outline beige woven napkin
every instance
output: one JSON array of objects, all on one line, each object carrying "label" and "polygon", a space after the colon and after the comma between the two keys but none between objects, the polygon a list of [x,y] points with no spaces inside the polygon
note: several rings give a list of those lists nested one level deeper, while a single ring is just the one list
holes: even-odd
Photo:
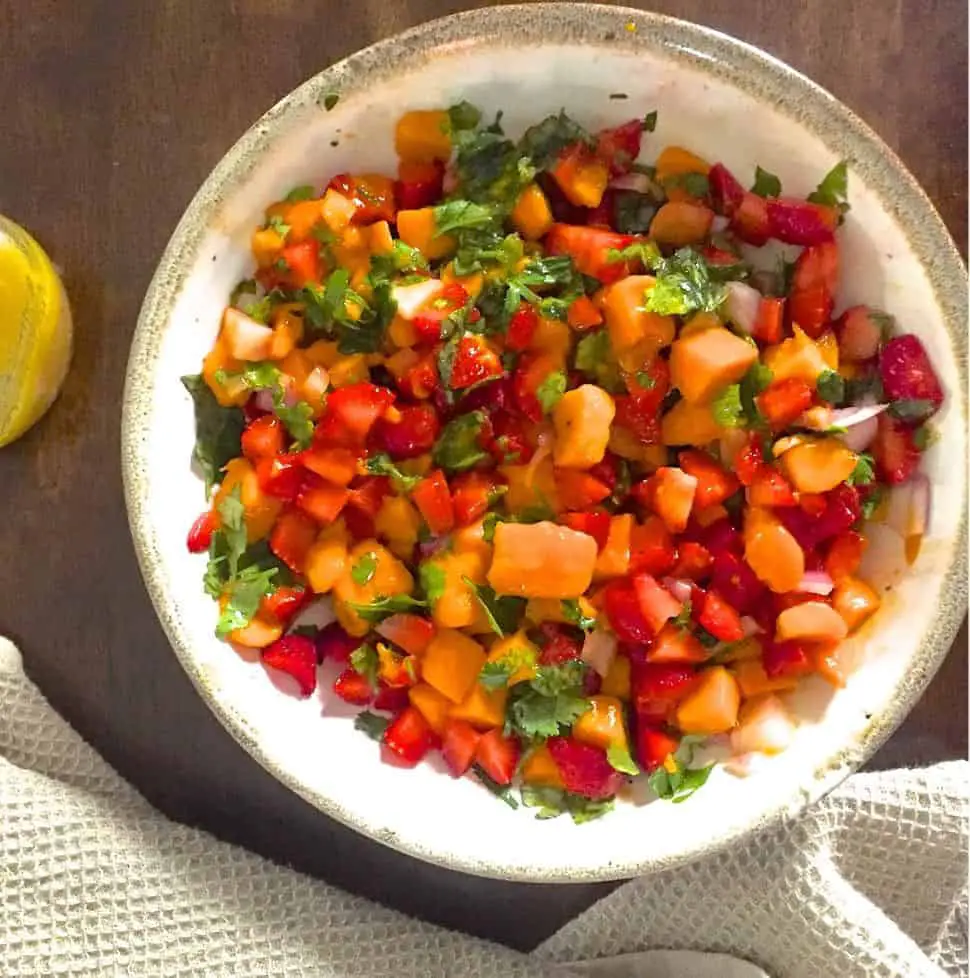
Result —
[{"label": "beige woven napkin", "polygon": [[741,977],[723,957],[685,965],[684,956],[640,954],[648,948],[688,948],[732,954],[758,963],[774,978],[967,976],[967,763],[947,763],[930,769],[855,776],[803,819],[706,861],[625,884],[528,955],[418,922],[165,819],[78,737],[25,677],[17,648],[0,638],[0,973],[5,976],[64,975],[107,976],[325,976],[329,978],[659,978]]}]

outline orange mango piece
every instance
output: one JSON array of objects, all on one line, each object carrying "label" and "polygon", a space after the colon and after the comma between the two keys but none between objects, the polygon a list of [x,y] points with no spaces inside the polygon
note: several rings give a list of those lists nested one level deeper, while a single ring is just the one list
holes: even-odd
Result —
[{"label": "orange mango piece", "polygon": [[250,394],[249,388],[242,382],[229,379],[222,384],[216,375],[223,373],[229,374],[239,371],[243,368],[243,363],[231,356],[224,336],[221,331],[215,342],[203,360],[202,377],[219,404],[224,407],[239,406],[245,403]]},{"label": "orange mango piece", "polygon": [[848,633],[847,624],[838,612],[830,605],[821,601],[809,601],[785,609],[778,616],[776,622],[776,637],[778,641],[791,640],[813,642],[837,642],[845,638]]},{"label": "orange mango piece", "polygon": [[619,698],[606,695],[595,695],[588,698],[589,709],[576,720],[573,726],[572,734],[576,740],[606,750],[612,747],[627,748],[628,744],[623,705]]},{"label": "orange mango piece", "polygon": [[706,206],[688,201],[670,201],[666,202],[657,212],[650,223],[649,236],[660,244],[681,247],[704,241],[709,234],[715,213]]},{"label": "orange mango piece", "polygon": [[[414,587],[414,580],[404,563],[375,539],[359,541],[349,553],[346,572],[338,579],[333,588],[335,613],[340,623],[351,636],[363,636],[371,629],[371,624],[358,615],[351,605],[356,604],[366,605],[375,602],[378,598],[411,593]],[[366,583],[360,584],[353,579],[352,570],[362,558],[373,559],[374,567],[372,575]]]},{"label": "orange mango piece", "polygon": [[433,206],[417,209],[399,211],[397,215],[397,228],[400,239],[418,250],[430,261],[446,257],[455,250],[456,242],[454,238],[448,235],[438,235]]},{"label": "orange mango piece", "polygon": [[484,584],[486,564],[480,552],[467,551],[463,553],[446,552],[440,553],[429,559],[428,566],[440,572],[444,580],[442,593],[432,605],[432,618],[436,625],[447,628],[462,628],[471,626],[481,619],[482,611],[472,587],[465,582],[465,578],[476,584]]},{"label": "orange mango piece", "polygon": [[690,334],[675,341],[671,347],[670,364],[671,384],[680,390],[685,400],[695,404],[706,403],[727,386],[740,380],[758,358],[758,350],[755,345],[740,338],[723,327],[715,327]]},{"label": "orange mango piece", "polygon": [[529,597],[574,598],[584,593],[590,585],[597,556],[596,542],[592,537],[547,521],[532,524],[500,523],[495,528],[493,561],[488,573],[488,581],[497,593]]},{"label": "orange mango piece", "polygon": [[463,702],[477,681],[478,676],[486,660],[486,653],[478,642],[454,629],[440,629],[429,645],[422,659],[422,676],[425,681],[453,703],[458,704]]},{"label": "orange mango piece", "polygon": [[598,555],[594,571],[594,580],[601,580],[626,574],[629,568],[632,530],[635,521],[631,514],[622,514],[611,517],[609,531],[606,544]]},{"label": "orange mango piece", "polygon": [[794,537],[769,511],[750,506],[745,515],[744,532],[745,558],[758,578],[776,593],[784,593],[796,589],[805,573],[805,562],[804,553]]},{"label": "orange mango piece", "polygon": [[615,415],[615,403],[609,394],[596,385],[584,384],[565,393],[553,409],[553,423],[556,435],[553,451],[555,465],[565,468],[587,469],[603,460],[609,441],[612,421]]},{"label": "orange mango piece", "polygon": [[[675,144],[664,148],[657,157],[655,168],[655,178],[662,186],[672,177],[690,173],[708,174],[711,167],[707,161],[686,149]],[[673,199],[673,188],[668,188],[668,195]]]},{"label": "orange mango piece", "polygon": [[510,218],[513,225],[526,240],[535,241],[544,236],[553,225],[553,215],[547,198],[537,184],[531,183],[521,192],[511,213]]},{"label": "orange mango piece", "polygon": [[451,154],[450,127],[448,113],[444,110],[413,110],[405,113],[400,117],[395,127],[394,140],[396,153],[402,161],[419,163],[437,160],[447,161]]},{"label": "orange mango piece", "polygon": [[422,682],[411,687],[408,692],[409,699],[411,703],[439,736],[443,733],[453,706],[452,701],[447,698],[426,682]]},{"label": "orange mango piece", "polygon": [[786,676],[768,677],[759,657],[741,660],[731,665],[731,670],[745,698],[753,697],[766,693],[781,692],[793,689],[797,686],[799,680],[797,676]]},{"label": "orange mango piece", "polygon": [[881,600],[877,592],[865,582],[853,576],[845,576],[836,586],[832,596],[833,607],[844,620],[849,632],[853,632],[878,610]]},{"label": "orange mango piece", "polygon": [[487,689],[476,681],[462,703],[450,709],[450,718],[463,720],[481,731],[502,726],[505,720],[505,709],[508,696],[508,689],[503,687],[493,690]]},{"label": "orange mango piece", "polygon": [[602,678],[601,693],[608,696],[616,697],[622,700],[629,700],[631,695],[631,661],[627,656],[618,654],[614,658],[606,675]]},{"label": "orange mango piece", "polygon": [[676,712],[676,724],[685,734],[713,735],[726,732],[736,725],[740,703],[740,692],[736,678],[723,666],[716,666],[702,671],[699,684],[679,705]]},{"label": "orange mango piece", "polygon": [[643,309],[645,293],[656,283],[652,275],[630,275],[608,286],[603,290],[602,308],[613,349],[619,354],[647,339],[651,340],[657,350],[672,344],[675,334],[675,322],[673,317],[660,315]]},{"label": "orange mango piece", "polygon": [[696,447],[703,447],[720,438],[725,431],[716,422],[709,404],[693,404],[682,398],[661,419],[661,436],[664,445],[688,445]]},{"label": "orange mango piece", "polygon": [[838,439],[830,437],[804,440],[781,455],[780,464],[785,474],[797,491],[811,493],[823,493],[833,489],[851,475],[858,461],[858,457]]},{"label": "orange mango piece", "polygon": [[244,508],[244,520],[247,532],[247,542],[252,543],[264,538],[269,534],[282,507],[282,501],[264,493],[260,486],[255,470],[246,458],[235,458],[228,463],[225,470],[225,475],[214,500],[214,508],[217,512],[222,500],[238,486],[240,498]]},{"label": "orange mango piece", "polygon": [[[231,631],[228,637],[230,642],[249,648],[264,648],[281,637],[283,630],[282,625],[272,616],[258,611],[247,626]],[[225,602],[219,602],[221,606]]]},{"label": "orange mango piece", "polygon": [[561,775],[549,749],[543,744],[532,751],[526,758],[522,765],[521,774],[523,781],[530,786],[539,787],[548,787],[560,789],[564,787]]},{"label": "orange mango piece", "polygon": [[536,666],[539,656],[539,649],[527,637],[525,631],[521,629],[512,635],[501,638],[494,642],[488,653],[487,662],[499,662],[507,660],[519,665],[510,675],[508,682],[509,686],[528,681],[536,676]]}]

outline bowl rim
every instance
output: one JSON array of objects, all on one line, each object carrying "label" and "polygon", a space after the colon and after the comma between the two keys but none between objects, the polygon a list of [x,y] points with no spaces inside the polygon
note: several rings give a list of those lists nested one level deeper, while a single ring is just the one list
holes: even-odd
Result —
[{"label": "bowl rim", "polygon": [[145,500],[145,430],[154,384],[154,364],[175,301],[195,261],[201,239],[224,199],[245,179],[254,158],[306,108],[334,92],[341,95],[363,90],[380,78],[431,59],[458,44],[478,47],[499,42],[529,47],[581,42],[608,50],[649,53],[687,63],[715,75],[799,122],[843,159],[851,153],[853,165],[906,234],[914,254],[927,275],[947,331],[962,388],[952,396],[966,439],[967,323],[966,267],[932,202],[893,151],[865,123],[826,90],[786,64],[754,46],[717,31],[679,19],[626,7],[568,2],[483,7],[429,21],[367,47],[326,68],[283,97],[241,136],[214,168],[191,201],[168,242],[148,288],[134,332],[125,379],[122,409],[121,456],[126,509],[140,570],[157,615],[177,657],[203,699],[229,733],[267,771],[316,808],[361,833],[406,854],[451,869],[508,880],[539,882],[584,882],[619,879],[667,869],[720,850],[743,837],[768,828],[817,801],[869,758],[910,712],[943,661],[967,609],[967,500],[964,494],[952,561],[941,579],[941,610],[913,653],[912,670],[882,713],[874,715],[858,738],[832,755],[790,799],[777,803],[746,825],[705,838],[663,859],[617,861],[591,871],[571,869],[565,859],[560,867],[485,865],[462,853],[434,851],[387,832],[379,823],[342,807],[339,801],[306,788],[265,754],[231,709],[216,699],[199,671],[192,652],[192,639],[166,589],[157,558],[159,548]]}]

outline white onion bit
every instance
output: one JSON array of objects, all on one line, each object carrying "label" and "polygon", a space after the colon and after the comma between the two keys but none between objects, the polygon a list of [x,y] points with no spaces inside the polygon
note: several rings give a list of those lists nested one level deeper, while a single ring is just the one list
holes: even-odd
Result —
[{"label": "white onion bit", "polygon": [[667,577],[662,582],[665,588],[679,601],[683,603],[687,601],[691,598],[691,582]]},{"label": "white onion bit", "polygon": [[596,628],[586,635],[581,655],[583,660],[595,670],[600,676],[605,677],[609,671],[617,652],[617,640],[614,634],[603,629]]},{"label": "white onion bit", "polygon": [[831,593],[834,588],[834,583],[831,577],[826,573],[822,571],[806,571],[795,590],[815,595],[825,596]]},{"label": "white onion bit", "polygon": [[728,317],[736,326],[748,335],[752,335],[756,323],[762,298],[761,293],[746,283],[735,281],[726,283],[727,296],[725,306]]}]

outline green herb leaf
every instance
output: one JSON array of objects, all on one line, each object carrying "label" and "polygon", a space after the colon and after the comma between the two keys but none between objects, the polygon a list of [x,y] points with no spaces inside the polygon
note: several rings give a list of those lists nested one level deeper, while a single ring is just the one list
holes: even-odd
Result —
[{"label": "green herb leaf", "polygon": [[390,252],[385,254],[375,254],[371,256],[369,276],[372,286],[388,281],[399,275],[406,275],[427,271],[428,263],[420,251],[400,240],[395,238]]},{"label": "green herb leaf", "polygon": [[581,338],[575,349],[574,362],[575,368],[585,374],[600,387],[612,393],[625,392],[624,386],[607,329],[602,329],[588,333]]},{"label": "green herb leaf", "polygon": [[421,563],[419,569],[419,577],[421,588],[429,605],[433,606],[444,595],[446,584],[446,575],[442,566],[432,558]]},{"label": "green herb leaf", "polygon": [[594,139],[585,129],[561,111],[559,115],[547,117],[525,131],[518,147],[520,155],[531,159],[537,168],[546,169],[555,164],[563,150],[578,143],[590,146],[594,145]]},{"label": "green herb leaf", "polygon": [[384,734],[391,721],[389,717],[384,717],[370,711],[363,711],[355,717],[354,723],[355,729],[364,733],[372,739],[379,742],[383,740]]},{"label": "green herb leaf", "polygon": [[284,222],[280,216],[274,215],[268,222],[267,227],[275,232],[285,241],[290,231],[290,226]]},{"label": "green herb leaf", "polygon": [[245,425],[245,416],[239,408],[221,406],[201,375],[181,377],[182,383],[194,401],[196,436],[193,456],[205,479],[207,496],[219,477],[219,473],[228,462],[241,454],[241,438]]},{"label": "green herb leaf", "polygon": [[475,775],[482,784],[493,794],[500,799],[512,809],[518,809],[518,804],[512,794],[511,785],[502,785],[497,782],[479,765],[475,764],[472,768]]},{"label": "green herb leaf", "polygon": [[927,424],[923,424],[912,432],[912,440],[914,445],[919,451],[924,452],[935,441],[935,433],[931,427]]},{"label": "green herb leaf", "polygon": [[688,598],[683,604],[680,611],[671,621],[673,625],[681,629],[689,629],[692,623],[692,601]]},{"label": "green herb leaf", "polygon": [[582,683],[586,668],[584,663],[573,661],[560,666],[541,666],[537,668],[536,675],[530,682],[517,684],[510,693],[506,717],[506,731],[517,733],[529,739],[542,739],[558,735],[563,728],[569,728],[589,707],[589,702],[584,693]]},{"label": "green herb leaf", "polygon": [[661,315],[687,315],[693,312],[716,312],[723,303],[726,296],[725,285],[713,280],[708,266],[701,255],[689,248],[680,248],[673,256],[655,261],[652,266],[657,280],[645,296],[645,309]]},{"label": "green herb leaf", "polygon": [[577,825],[599,818],[614,809],[614,799],[596,800],[588,799],[582,796],[553,788],[539,787],[523,787],[521,794],[522,802],[525,807],[537,809],[536,818],[545,819],[557,817],[568,813]]},{"label": "green herb leaf", "polygon": [[512,596],[498,596],[490,586],[476,584],[464,575],[462,580],[469,587],[482,610],[491,629],[500,637],[516,632],[525,612],[526,599]]},{"label": "green herb leaf", "polygon": [[888,411],[895,417],[907,423],[922,421],[933,413],[934,406],[932,401],[925,399],[900,399],[890,404]]},{"label": "green herb leaf", "polygon": [[366,469],[370,474],[389,477],[395,490],[401,493],[410,493],[423,477],[419,475],[407,475],[400,470],[387,453],[377,453],[368,457],[365,464]]},{"label": "green herb leaf", "polygon": [[686,800],[705,784],[714,766],[713,763],[701,768],[693,768],[695,750],[700,738],[686,737],[681,741],[681,746],[672,757],[676,766],[673,772],[668,771],[666,766],[660,766],[649,776],[648,783],[658,798],[680,803]]},{"label": "green herb leaf", "polygon": [[711,405],[712,415],[719,426],[728,428],[745,426],[747,419],[741,400],[741,389],[739,384],[733,384],[724,389],[713,401]]},{"label": "green herb leaf", "polygon": [[368,604],[348,603],[349,607],[365,621],[377,623],[392,614],[400,612],[405,612],[418,608],[427,608],[427,602],[405,594],[389,596],[378,596],[376,600]]},{"label": "green herb leaf", "polygon": [[858,486],[867,485],[875,480],[874,458],[867,453],[858,454],[857,463],[853,471],[846,480],[847,484]]},{"label": "green herb leaf", "polygon": [[673,174],[663,181],[663,187],[668,192],[673,189],[682,189],[693,198],[702,199],[707,198],[710,192],[709,180],[706,174],[697,172],[684,172],[686,173]]},{"label": "green herb leaf", "polygon": [[579,601],[575,599],[563,599],[560,603],[564,619],[569,623],[581,629],[586,632],[592,631],[596,626],[596,619],[588,616],[583,613]]},{"label": "green herb leaf", "polygon": [[863,520],[871,519],[885,498],[886,490],[884,486],[877,484],[871,489],[861,505],[861,516]]},{"label": "green herb leaf", "polygon": [[620,234],[646,234],[659,207],[658,202],[650,195],[631,190],[620,190],[615,193],[613,201],[613,225]]},{"label": "green herb leaf", "polygon": [[481,118],[481,112],[477,107],[465,100],[449,107],[447,111],[449,127],[452,132],[459,130],[474,130],[478,125]]},{"label": "green herb leaf", "polygon": [[763,421],[755,399],[761,393],[769,386],[773,378],[773,372],[765,365],[756,361],[742,379],[739,385],[739,391],[742,408],[748,423],[753,426],[759,426]]},{"label": "green herb leaf", "polygon": [[436,465],[451,472],[462,471],[472,467],[480,461],[487,458],[487,454],[480,446],[478,441],[485,418],[484,412],[474,411],[456,417],[449,422],[442,431],[433,449],[433,460]]},{"label": "green herb leaf", "polygon": [[315,190],[313,186],[309,185],[301,185],[295,187],[288,192],[284,199],[288,202],[296,202],[310,200],[315,197]]},{"label": "green herb leaf", "polygon": [[331,111],[337,104],[339,100],[339,94],[332,92],[325,94],[323,98],[323,105],[327,112]]},{"label": "green herb leaf", "polygon": [[225,637],[234,630],[246,627],[255,615],[263,598],[273,593],[276,589],[275,579],[277,574],[277,568],[272,568],[264,570],[254,566],[241,569],[227,584],[225,592],[227,599],[219,618],[216,631],[218,637]]},{"label": "green herb leaf", "polygon": [[515,670],[513,663],[508,658],[496,661],[486,662],[483,666],[478,677],[478,682],[487,689],[494,690],[507,686],[509,678]]},{"label": "green herb leaf", "polygon": [[368,644],[364,643],[352,652],[349,657],[350,667],[357,673],[367,679],[372,689],[376,689],[378,685],[378,674],[380,663],[377,651]]},{"label": "green herb leaf", "polygon": [[495,210],[489,206],[462,199],[453,199],[434,206],[434,220],[438,237],[458,230],[487,228],[495,225],[497,216]]},{"label": "green herb leaf", "polygon": [[825,370],[818,377],[816,383],[816,390],[820,398],[836,406],[842,404],[845,398],[845,381],[838,372],[831,370]]},{"label": "green herb leaf", "polygon": [[536,397],[544,414],[550,414],[565,394],[567,382],[565,371],[558,370],[547,375],[538,386],[536,390]]},{"label": "green herb leaf", "polygon": [[377,558],[373,552],[367,552],[360,557],[354,564],[351,569],[351,577],[354,582],[360,586],[364,586],[372,580],[377,568]]},{"label": "green herb leaf", "polygon": [[607,760],[614,769],[621,773],[633,776],[640,774],[640,769],[633,759],[627,747],[616,744],[611,744],[607,750]]},{"label": "green herb leaf", "polygon": [[780,179],[775,175],[757,166],[755,176],[755,180],[750,191],[760,196],[766,198],[776,198],[780,196],[782,191],[782,187]]},{"label": "green herb leaf", "polygon": [[492,512],[486,514],[483,519],[482,536],[484,542],[489,543],[493,543],[496,525],[503,520],[498,513]]},{"label": "green herb leaf", "polygon": [[847,198],[848,191],[847,186],[848,179],[847,162],[843,160],[838,163],[827,173],[814,192],[808,195],[807,201],[833,207],[843,216],[850,208]]},{"label": "green herb leaf", "polygon": [[653,132],[655,131],[658,118],[658,114],[657,110],[653,110],[645,115],[641,125],[644,132]]}]

